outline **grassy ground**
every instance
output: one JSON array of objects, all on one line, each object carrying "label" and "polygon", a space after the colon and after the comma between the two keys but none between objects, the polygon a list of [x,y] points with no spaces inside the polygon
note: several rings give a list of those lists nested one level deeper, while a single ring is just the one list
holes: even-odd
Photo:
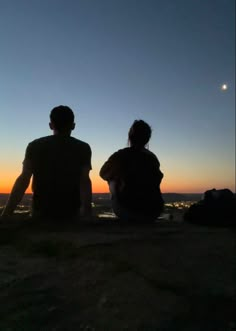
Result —
[{"label": "grassy ground", "polygon": [[18,217],[0,225],[0,331],[51,331],[55,330],[118,331],[125,330],[136,331],[183,331],[194,330],[231,331],[236,329],[235,312],[235,233],[229,228],[200,227],[179,222],[162,221],[154,225],[120,225],[113,221],[100,223],[74,225],[36,224],[27,219]]}]

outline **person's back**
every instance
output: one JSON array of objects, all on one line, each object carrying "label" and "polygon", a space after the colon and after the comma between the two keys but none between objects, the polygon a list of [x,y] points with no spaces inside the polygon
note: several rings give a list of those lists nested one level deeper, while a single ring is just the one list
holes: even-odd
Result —
[{"label": "person's back", "polygon": [[67,106],[59,106],[52,109],[50,116],[50,121],[49,126],[53,131],[53,135],[40,138],[33,141],[28,144],[26,151],[21,175],[17,178],[6,206],[3,212],[3,216],[11,215],[19,202],[22,198],[24,193],[30,182],[31,176],[33,177],[32,184],[33,197],[32,210],[33,217],[56,219],[74,218],[79,216],[79,212],[86,216],[90,215],[91,207],[91,182],[89,176],[89,172],[91,169],[91,150],[88,144],[70,136],[71,132],[75,127],[73,111]]},{"label": "person's back", "polygon": [[117,196],[122,205],[137,212],[141,212],[145,211],[146,214],[152,214],[155,210],[159,209],[159,204],[162,198],[161,199],[160,186],[159,188],[160,181],[159,162],[155,155],[147,149],[138,150],[131,147],[130,148],[126,148],[117,152],[117,158],[119,158],[121,169],[121,184],[117,191]]},{"label": "person's back", "polygon": [[69,217],[78,214],[80,206],[80,181],[81,171],[83,167],[90,163],[90,156],[88,144],[69,136],[54,135],[37,139],[29,144],[26,153],[26,159],[30,159],[32,163],[33,180],[32,182],[33,200],[32,211],[34,216],[52,217]]},{"label": "person's back", "polygon": [[160,169],[160,164],[155,154],[149,151],[145,146],[149,141],[151,134],[151,130],[148,124],[141,120],[135,121],[130,129],[129,134],[130,147],[122,149],[111,155],[107,162],[103,166],[100,171],[100,175],[103,179],[108,181],[110,190],[112,194],[112,200],[113,210],[120,219],[135,220],[143,219],[145,222],[149,219],[154,220],[158,217],[163,210],[164,204],[160,189],[160,185],[163,175]]}]

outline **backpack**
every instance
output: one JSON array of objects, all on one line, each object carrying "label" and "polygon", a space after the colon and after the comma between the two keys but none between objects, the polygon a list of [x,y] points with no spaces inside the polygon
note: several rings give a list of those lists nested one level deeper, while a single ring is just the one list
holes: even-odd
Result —
[{"label": "backpack", "polygon": [[236,225],[235,217],[236,215],[236,196],[233,192],[228,189],[222,189],[216,190],[215,188],[205,191],[201,200],[191,205],[184,215],[184,220],[191,223],[211,225]]}]

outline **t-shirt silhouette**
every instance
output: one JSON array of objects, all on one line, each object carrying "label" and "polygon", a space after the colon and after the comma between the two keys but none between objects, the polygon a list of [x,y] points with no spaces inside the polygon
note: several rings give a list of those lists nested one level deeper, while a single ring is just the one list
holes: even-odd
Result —
[{"label": "t-shirt silhouette", "polygon": [[24,162],[30,160],[33,175],[32,184],[33,197],[32,206],[32,211],[34,215],[53,217],[73,217],[78,213],[80,206],[80,178],[81,170],[84,166],[91,168],[91,148],[87,143],[70,136],[51,135],[37,139],[29,143],[26,150]]},{"label": "t-shirt silhouette", "polygon": [[154,153],[144,148],[140,150],[131,147],[127,148],[121,149],[111,155],[107,162],[111,168],[114,168],[114,180],[116,183],[116,197],[121,205],[137,212],[144,212],[147,214],[162,210],[163,206],[163,201],[160,189],[160,185],[163,175],[160,169],[160,164],[158,159]]}]

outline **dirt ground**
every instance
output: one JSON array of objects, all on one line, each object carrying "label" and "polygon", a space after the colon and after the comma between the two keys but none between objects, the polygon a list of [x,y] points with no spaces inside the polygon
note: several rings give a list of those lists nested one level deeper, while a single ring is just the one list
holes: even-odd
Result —
[{"label": "dirt ground", "polygon": [[236,307],[235,303],[236,291],[236,264],[235,229],[209,227],[186,224],[177,219],[173,221],[164,220],[152,225],[122,225],[113,220],[91,222],[87,224],[69,225],[37,224],[28,219],[13,218],[7,222],[0,223],[0,331],[110,331],[231,331],[236,330]]}]

